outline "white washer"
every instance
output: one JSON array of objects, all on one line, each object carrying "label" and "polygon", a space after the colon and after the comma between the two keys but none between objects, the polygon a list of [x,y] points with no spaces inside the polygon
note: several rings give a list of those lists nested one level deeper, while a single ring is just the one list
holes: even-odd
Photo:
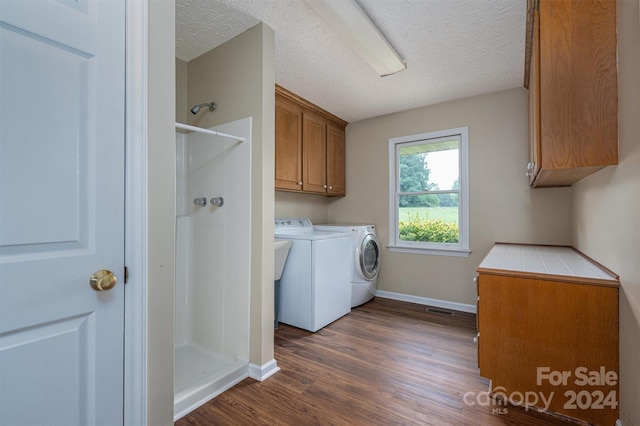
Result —
[{"label": "white washer", "polygon": [[326,231],[315,230],[309,218],[276,218],[275,223],[275,238],[283,238],[293,241],[280,281],[279,295],[279,322],[287,324],[314,332],[350,312],[351,308],[351,264],[349,260],[352,247],[351,236],[348,232],[334,230]]},{"label": "white washer", "polygon": [[352,239],[352,252],[351,256],[352,268],[352,284],[351,307],[356,307],[372,299],[375,295],[377,284],[377,279],[380,263],[380,246],[376,234],[375,225],[316,225],[314,228],[319,231],[350,232]]}]

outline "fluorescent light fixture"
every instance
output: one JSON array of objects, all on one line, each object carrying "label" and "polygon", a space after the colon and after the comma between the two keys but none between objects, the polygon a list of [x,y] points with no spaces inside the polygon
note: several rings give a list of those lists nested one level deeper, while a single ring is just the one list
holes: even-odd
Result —
[{"label": "fluorescent light fixture", "polygon": [[336,32],[340,35],[348,46],[353,50],[381,76],[386,76],[406,69],[406,64],[399,56],[361,8],[355,0],[305,0],[308,5]]}]

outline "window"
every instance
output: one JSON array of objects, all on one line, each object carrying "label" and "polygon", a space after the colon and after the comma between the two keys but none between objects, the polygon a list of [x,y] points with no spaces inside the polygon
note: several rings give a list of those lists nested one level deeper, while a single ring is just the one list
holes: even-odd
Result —
[{"label": "window", "polygon": [[391,251],[459,256],[469,256],[469,245],[468,166],[468,127],[447,130],[389,139],[389,174],[390,178],[389,193],[389,247]]}]

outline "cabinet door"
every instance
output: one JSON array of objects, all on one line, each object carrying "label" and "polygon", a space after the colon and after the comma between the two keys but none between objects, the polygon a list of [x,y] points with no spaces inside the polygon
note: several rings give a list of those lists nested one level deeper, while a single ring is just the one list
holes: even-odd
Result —
[{"label": "cabinet door", "polygon": [[302,135],[302,113],[301,109],[291,104],[276,97],[275,114],[275,189],[302,191],[302,147],[301,143]]},{"label": "cabinet door", "polygon": [[568,186],[605,166],[618,164],[617,78],[616,1],[541,0],[539,4],[539,47],[540,139],[540,171],[535,179],[534,186]]},{"label": "cabinet door", "polygon": [[[479,274],[479,327],[481,331],[479,351],[480,376],[491,379],[493,388],[504,388],[506,395],[536,392],[548,398],[555,395],[549,402],[548,410],[602,425],[613,425],[617,417],[616,400],[597,409],[590,408],[601,404],[596,399],[598,394],[615,398],[618,394],[617,378],[618,366],[618,289],[614,287],[575,283],[533,278]],[[567,381],[555,383],[547,378],[539,382],[540,368],[545,368],[547,372],[567,372]],[[604,380],[603,372],[615,372],[615,380],[604,383],[581,383],[584,374]],[[570,399],[571,395],[581,395],[594,400],[578,399],[578,407]]]},{"label": "cabinet door", "polygon": [[303,180],[302,191],[309,192],[326,194],[326,121],[320,116],[305,111],[302,118],[303,124],[302,138]]},{"label": "cabinet door", "polygon": [[529,163],[527,167],[527,173],[530,183],[532,185],[539,172],[541,166],[540,153],[540,79],[539,18],[539,12],[535,11],[534,24],[530,69],[529,92],[529,130],[530,152]]},{"label": "cabinet door", "polygon": [[327,126],[327,195],[344,196],[346,192],[345,177],[345,129],[330,122]]},{"label": "cabinet door", "polygon": [[481,337],[480,330],[480,322],[479,320],[481,316],[480,313],[480,298],[479,285],[480,277],[476,276],[474,279],[476,286],[476,292],[477,296],[476,305],[476,337],[475,341],[477,345],[477,365],[479,369],[481,364],[480,358],[481,360],[481,356],[480,345],[481,345],[480,338]]}]

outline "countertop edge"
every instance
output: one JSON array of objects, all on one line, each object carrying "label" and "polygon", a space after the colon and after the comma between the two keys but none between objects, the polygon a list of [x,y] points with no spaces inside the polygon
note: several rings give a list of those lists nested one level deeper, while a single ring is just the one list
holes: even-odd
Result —
[{"label": "countertop edge", "polygon": [[475,269],[478,273],[528,278],[552,281],[557,281],[620,288],[619,276],[612,271],[574,247],[565,245],[520,243],[504,242],[496,242],[492,249],[497,245],[511,245],[541,247],[553,247],[568,248],[574,251],[597,267],[612,278],[609,279],[557,274],[537,272],[531,272],[508,269],[490,268],[479,266]]}]

